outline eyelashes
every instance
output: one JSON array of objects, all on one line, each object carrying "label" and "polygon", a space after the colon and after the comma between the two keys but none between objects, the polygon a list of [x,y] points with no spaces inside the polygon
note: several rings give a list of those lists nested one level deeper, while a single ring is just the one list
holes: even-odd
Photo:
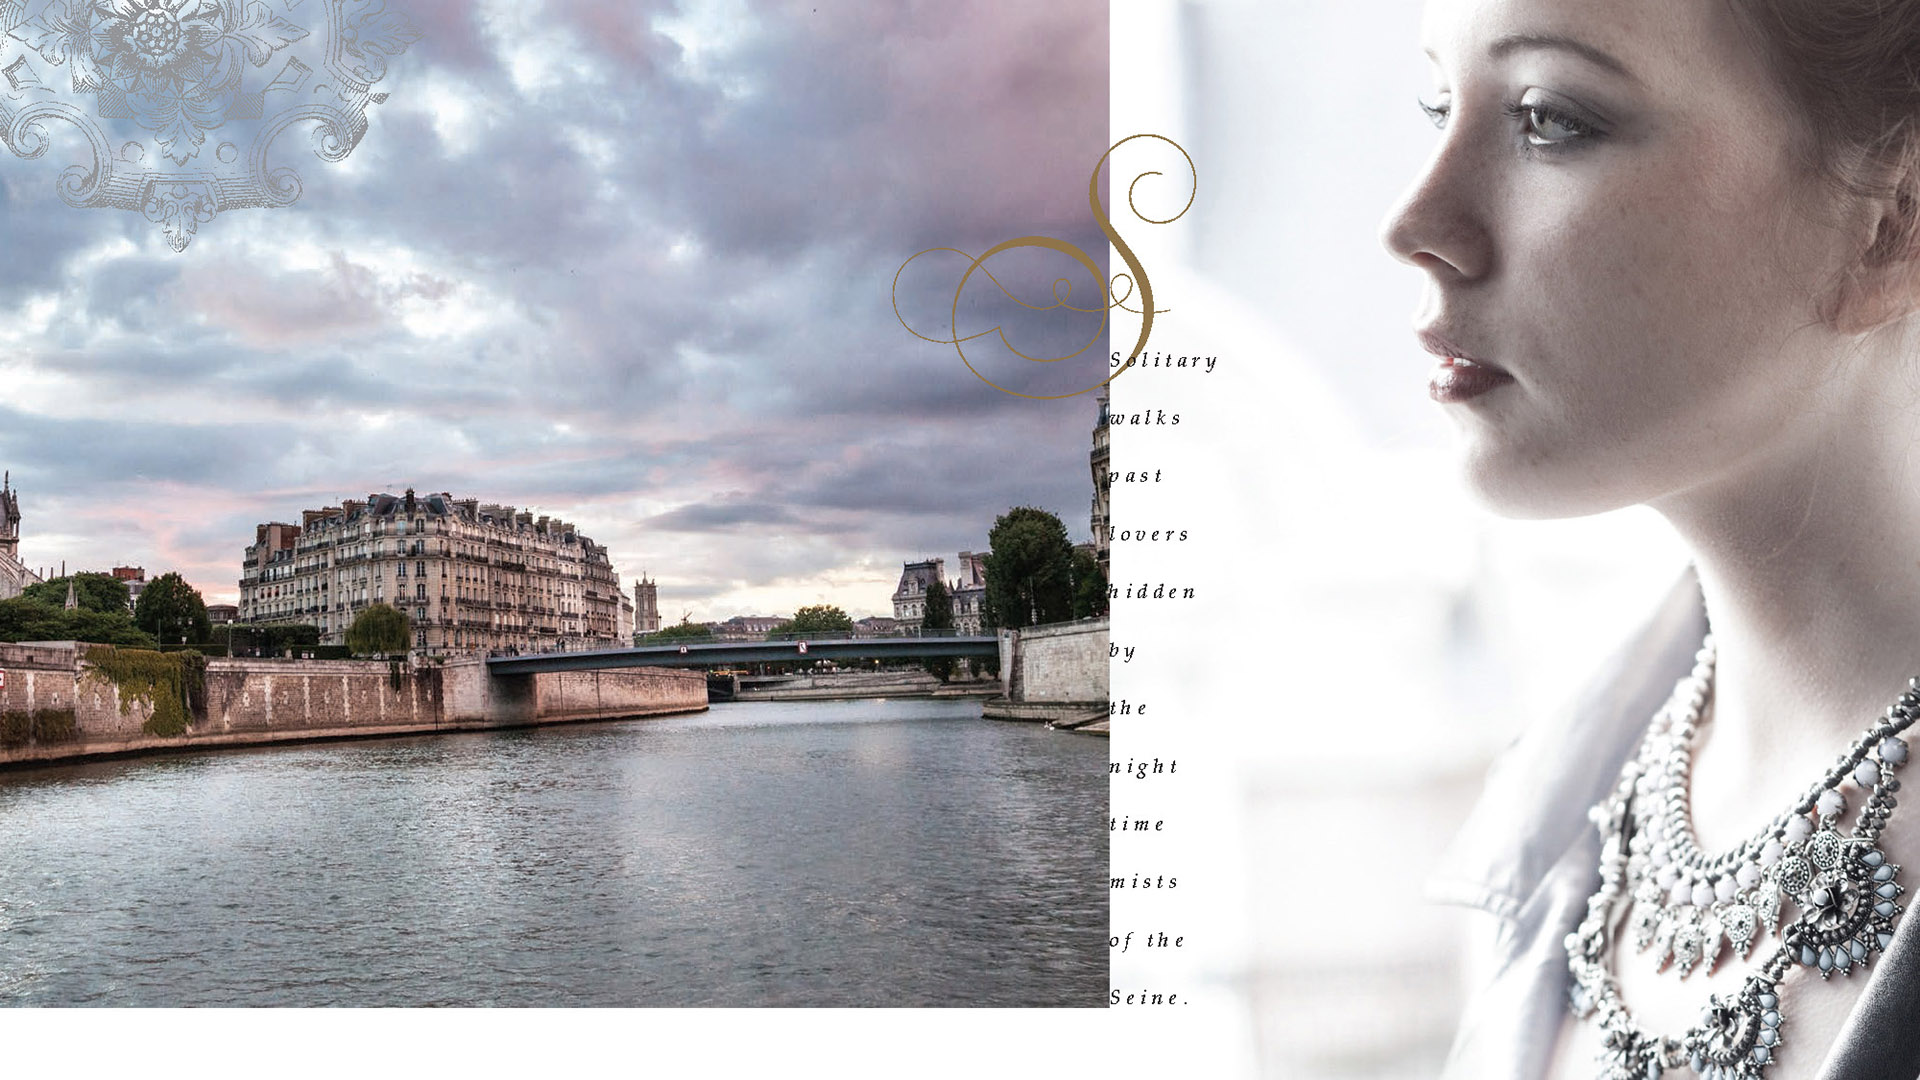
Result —
[{"label": "eyelashes", "polygon": [[1545,102],[1523,100],[1505,107],[1506,114],[1519,124],[1529,145],[1539,148],[1552,147],[1577,140],[1595,137],[1600,133],[1596,127],[1580,117]]},{"label": "eyelashes", "polygon": [[[1548,101],[1524,99],[1503,105],[1502,109],[1527,147],[1538,150],[1556,150],[1603,137],[1606,133],[1597,123]],[[1452,112],[1452,102],[1445,100],[1433,103],[1418,99],[1418,106],[1436,128],[1445,130]]]}]

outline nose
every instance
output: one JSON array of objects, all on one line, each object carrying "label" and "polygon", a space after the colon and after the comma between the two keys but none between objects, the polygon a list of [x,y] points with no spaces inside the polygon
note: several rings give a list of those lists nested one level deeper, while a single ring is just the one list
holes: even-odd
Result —
[{"label": "nose", "polygon": [[1380,226],[1380,241],[1396,258],[1441,279],[1477,280],[1492,272],[1495,248],[1488,227],[1487,202],[1494,177],[1472,157],[1472,144],[1465,129],[1457,124],[1450,127],[1422,170]]}]

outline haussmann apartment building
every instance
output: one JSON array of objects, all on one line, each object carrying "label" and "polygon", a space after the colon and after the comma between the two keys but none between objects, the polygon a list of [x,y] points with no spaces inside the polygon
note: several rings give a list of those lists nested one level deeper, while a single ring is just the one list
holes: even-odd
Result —
[{"label": "haussmann apartment building", "polygon": [[420,496],[410,489],[403,495],[379,494],[302,514],[300,524],[273,522],[257,526],[255,542],[246,548],[240,591],[240,623],[304,623],[319,626],[324,644],[342,644],[355,616],[371,604],[388,603],[405,611],[413,621],[415,653],[528,652],[605,648],[617,646],[622,593],[606,550],[562,520],[443,493]]}]

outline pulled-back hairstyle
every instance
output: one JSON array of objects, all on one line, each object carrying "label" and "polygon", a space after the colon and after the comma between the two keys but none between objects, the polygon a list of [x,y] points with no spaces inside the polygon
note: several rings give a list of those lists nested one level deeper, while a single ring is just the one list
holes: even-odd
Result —
[{"label": "pulled-back hairstyle", "polygon": [[1809,167],[1856,195],[1891,200],[1897,211],[1883,224],[1866,255],[1868,265],[1914,256],[1920,248],[1920,0],[1728,0],[1735,12],[1756,37],[1786,95],[1807,123]]}]

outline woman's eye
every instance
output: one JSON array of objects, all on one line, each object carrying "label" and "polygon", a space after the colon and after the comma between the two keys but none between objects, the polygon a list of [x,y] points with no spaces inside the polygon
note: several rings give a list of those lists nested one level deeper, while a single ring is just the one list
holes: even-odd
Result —
[{"label": "woman's eye", "polygon": [[1566,112],[1542,103],[1522,103],[1508,106],[1507,111],[1519,124],[1529,144],[1536,147],[1555,146],[1598,134],[1593,126]]},{"label": "woman's eye", "polygon": [[1418,103],[1421,109],[1436,128],[1444,129],[1450,110],[1450,104],[1444,100],[1436,104],[1431,104],[1421,99]]}]

